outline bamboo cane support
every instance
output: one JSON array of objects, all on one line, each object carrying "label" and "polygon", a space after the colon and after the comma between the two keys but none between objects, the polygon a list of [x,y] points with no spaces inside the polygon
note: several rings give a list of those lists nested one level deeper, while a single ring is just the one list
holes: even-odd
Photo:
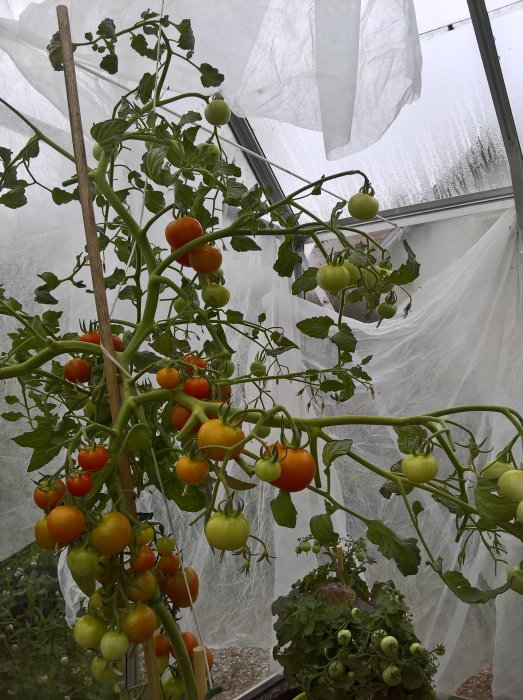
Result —
[{"label": "bamboo cane support", "polygon": [[[78,187],[86,238],[86,246],[89,260],[96,308],[102,345],[114,356],[110,320],[101,257],[96,228],[96,221],[92,203],[78,93],[68,12],[67,7],[59,4],[57,12],[59,31],[62,47],[62,53],[70,123],[78,180]],[[104,353],[104,371],[112,420],[116,422],[121,406],[121,396],[116,365]],[[144,644],[144,654],[150,700],[161,700],[162,696],[159,675],[157,670],[152,639]],[[126,505],[131,515],[136,516],[136,508],[133,496],[133,483],[128,454],[124,451],[119,458],[118,469],[120,481],[125,497]]]},{"label": "bamboo cane support", "polygon": [[204,647],[200,645],[193,649],[193,662],[197,693],[197,700],[204,700],[207,694],[207,677],[205,651]]}]

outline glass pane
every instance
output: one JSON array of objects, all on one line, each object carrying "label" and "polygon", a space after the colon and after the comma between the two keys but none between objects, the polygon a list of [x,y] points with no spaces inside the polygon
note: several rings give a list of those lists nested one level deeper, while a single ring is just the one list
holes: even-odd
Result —
[{"label": "glass pane", "polygon": [[[430,35],[422,40],[423,62],[423,86],[420,100],[404,108],[395,122],[379,142],[363,151],[346,158],[331,162],[326,160],[320,134],[264,119],[252,119],[252,125],[268,158],[309,180],[350,169],[361,169],[368,174],[376,190],[382,209],[386,209],[503,187],[511,185],[507,161],[497,121],[472,26],[469,22],[452,31]],[[517,75],[523,59],[523,45],[515,39],[523,30],[523,10],[520,3],[504,12],[496,13],[491,17],[504,71],[515,98],[514,111],[521,128],[523,121],[523,97],[517,89]],[[315,214],[326,218],[337,199],[324,193],[321,197],[309,197],[305,204]],[[360,187],[360,178],[344,178],[328,184],[327,189],[347,198]],[[300,186],[300,181],[291,175],[278,170],[278,176],[285,192],[290,192]]]}]

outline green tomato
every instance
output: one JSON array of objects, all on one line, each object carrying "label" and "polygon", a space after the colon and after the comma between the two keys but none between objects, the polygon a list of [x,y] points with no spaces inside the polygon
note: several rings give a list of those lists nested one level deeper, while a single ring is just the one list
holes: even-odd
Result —
[{"label": "green tomato", "polygon": [[230,359],[221,362],[217,368],[220,375],[225,378],[229,378],[233,375],[236,368],[235,363]]},{"label": "green tomato", "polygon": [[371,642],[375,647],[379,647],[382,639],[388,636],[388,634],[385,630],[381,629],[379,629],[372,633],[371,638]]},{"label": "green tomato", "polygon": [[523,595],[523,570],[518,567],[511,567],[507,573],[507,580],[509,581],[511,589],[516,592]]},{"label": "green tomato", "polygon": [[216,99],[212,99],[205,108],[204,113],[205,118],[208,122],[210,124],[214,126],[221,126],[227,124],[231,117],[231,110],[227,102],[221,98]]},{"label": "green tomato", "polygon": [[210,163],[214,165],[220,160],[221,154],[219,147],[213,143],[203,142],[196,145],[201,154],[203,160]]},{"label": "green tomato", "polygon": [[311,550],[311,546],[309,542],[307,541],[303,541],[299,543],[299,549],[303,552],[308,552]]},{"label": "green tomato", "polygon": [[435,649],[435,654],[439,656],[443,656],[445,653],[445,646],[442,644],[438,644]]},{"label": "green tomato", "polygon": [[401,675],[398,667],[394,665],[390,665],[383,671],[382,676],[384,683],[389,686],[398,686],[401,682]]},{"label": "green tomato", "polygon": [[321,546],[318,542],[314,542],[312,545],[311,549],[313,553],[317,554],[318,553],[321,551]]},{"label": "green tomato", "polygon": [[425,483],[436,477],[438,470],[438,462],[436,458],[431,455],[421,455],[409,454],[402,459],[402,467],[403,473],[410,482],[418,484]]},{"label": "green tomato", "polygon": [[398,649],[399,645],[397,639],[394,637],[389,635],[380,640],[380,646],[382,651],[386,656],[393,657],[397,654]]},{"label": "green tomato", "polygon": [[519,523],[523,524],[523,501],[519,501],[516,511],[516,516]]},{"label": "green tomato", "polygon": [[334,660],[329,664],[328,669],[328,674],[331,679],[339,679],[344,675],[346,670],[344,664],[338,660]]},{"label": "green tomato", "polygon": [[349,272],[344,265],[337,265],[329,263],[324,263],[319,269],[316,276],[317,283],[323,290],[337,295],[338,293],[349,286],[351,277]]},{"label": "green tomato", "polygon": [[254,434],[263,439],[269,436],[271,432],[271,430],[270,426],[262,425],[258,426],[256,426],[253,430]]},{"label": "green tomato", "polygon": [[78,619],[73,628],[73,638],[78,645],[86,649],[97,649],[103,636],[106,632],[106,625],[100,618],[87,614]]},{"label": "green tomato", "polygon": [[151,447],[151,441],[152,437],[150,428],[143,423],[138,423],[132,426],[127,438],[126,445],[127,449],[132,452],[148,449]]},{"label": "green tomato", "polygon": [[204,303],[213,308],[220,308],[226,305],[230,298],[230,292],[225,286],[215,283],[211,283],[203,288],[201,294]]},{"label": "green tomato", "polygon": [[281,466],[279,463],[266,458],[260,458],[255,465],[255,471],[256,475],[261,481],[272,482],[278,479],[281,475]]},{"label": "green tomato", "polygon": [[243,513],[239,511],[228,513],[222,511],[218,511],[210,517],[205,526],[204,530],[208,543],[214,548],[220,550],[235,551],[244,547],[250,535],[250,527],[249,522]]},{"label": "green tomato", "polygon": [[86,576],[94,576],[97,571],[99,558],[99,554],[93,549],[85,547],[81,545],[68,548],[67,557],[67,564],[73,576],[85,577]]},{"label": "green tomato", "polygon": [[416,643],[412,643],[410,647],[410,651],[411,655],[415,655],[423,653],[425,651],[423,646],[418,642],[414,642]]},{"label": "green tomato", "polygon": [[264,363],[260,361],[253,361],[250,365],[250,373],[257,377],[266,375],[266,367]]},{"label": "green tomato", "polygon": [[396,315],[397,309],[396,305],[386,302],[382,302],[378,305],[377,310],[378,316],[383,319],[391,319]]},{"label": "green tomato", "polygon": [[516,502],[520,502],[523,501],[523,471],[515,469],[511,469],[501,474],[498,480],[498,493],[502,496]]},{"label": "green tomato", "polygon": [[350,215],[355,218],[363,221],[367,221],[373,219],[379,211],[379,203],[375,197],[367,193],[361,193],[361,192],[354,195],[349,199],[348,208]]},{"label": "green tomato", "polygon": [[349,272],[350,278],[349,286],[356,286],[360,275],[359,268],[355,265],[349,260],[344,260],[343,265],[348,272]]},{"label": "green tomato", "polygon": [[495,459],[495,460],[490,461],[485,465],[480,474],[481,477],[485,479],[498,479],[502,474],[506,472],[514,469],[514,465],[500,460]]},{"label": "green tomato", "polygon": [[351,610],[351,617],[354,618],[358,617],[360,613],[360,611],[357,607],[353,607]]},{"label": "green tomato", "polygon": [[174,550],[176,546],[176,542],[172,537],[166,536],[161,536],[156,543],[156,547],[157,551],[160,556],[165,555],[171,554]]},{"label": "green tomato", "polygon": [[92,154],[96,161],[100,160],[104,152],[103,148],[99,143],[95,143],[92,148]]},{"label": "green tomato", "polygon": [[181,679],[173,677],[172,675],[168,675],[166,678],[162,679],[162,687],[163,695],[165,700],[180,700],[185,694],[185,690],[184,685]]},{"label": "green tomato", "polygon": [[351,631],[347,629],[343,629],[338,632],[337,639],[338,639],[338,643],[343,646],[347,646],[350,642],[352,637]]},{"label": "green tomato", "polygon": [[124,657],[129,647],[129,639],[125,634],[115,631],[109,631],[104,634],[100,641],[99,648],[102,656],[108,661],[116,661]]},{"label": "green tomato", "polygon": [[96,412],[96,405],[93,401],[89,400],[84,404],[84,408],[83,408],[85,416],[90,419],[94,419]]},{"label": "green tomato", "polygon": [[173,303],[174,309],[178,315],[185,313],[190,311],[193,306],[193,303],[191,299],[185,299],[182,297],[176,297]]},{"label": "green tomato", "polygon": [[113,685],[122,679],[122,675],[116,673],[114,667],[105,659],[99,656],[95,656],[91,663],[91,671],[93,676],[98,682],[109,685]]},{"label": "green tomato", "polygon": [[169,666],[169,657],[168,655],[166,656],[156,657],[156,665],[158,673],[160,676],[166,671]]}]

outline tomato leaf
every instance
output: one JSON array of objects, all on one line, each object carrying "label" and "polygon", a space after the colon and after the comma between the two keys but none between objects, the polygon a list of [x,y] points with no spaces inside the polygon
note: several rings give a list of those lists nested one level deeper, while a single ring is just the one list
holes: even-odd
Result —
[{"label": "tomato leaf", "polygon": [[421,559],[421,555],[415,538],[409,538],[403,539],[397,536],[390,528],[380,521],[376,520],[366,520],[367,530],[366,536],[369,541],[377,545],[380,552],[387,558],[395,561],[400,571],[404,576],[416,574],[418,570]]},{"label": "tomato leaf", "polygon": [[114,42],[117,38],[116,33],[116,29],[115,24],[113,20],[109,18],[105,18],[99,25],[97,31],[98,35],[113,41]]},{"label": "tomato leaf", "polygon": [[339,331],[332,336],[331,335],[330,341],[337,346],[340,351],[352,353],[355,350],[357,343],[356,339],[350,327],[347,324],[343,323],[339,327]]},{"label": "tomato leaf", "polygon": [[90,133],[94,140],[101,145],[104,150],[109,153],[116,150],[117,146],[121,143],[122,138],[127,128],[127,123],[124,119],[116,118],[103,121],[93,125],[90,130]]},{"label": "tomato leaf", "polygon": [[228,179],[226,189],[223,195],[223,202],[230,205],[235,206],[239,205],[242,199],[248,191],[246,186],[244,184],[233,179]]},{"label": "tomato leaf", "polygon": [[231,238],[231,245],[232,249],[238,252],[244,252],[254,250],[261,250],[257,243],[250,237],[236,234],[235,236]]},{"label": "tomato leaf", "polygon": [[224,477],[229,487],[237,491],[242,491],[249,490],[256,487],[256,483],[251,483],[240,480],[234,477],[224,473]]},{"label": "tomato leaf", "polygon": [[325,443],[322,454],[322,459],[325,467],[330,467],[333,461],[339,457],[349,454],[353,444],[352,439],[345,439],[341,440],[335,440]]},{"label": "tomato leaf", "polygon": [[154,341],[150,343],[150,347],[157,352],[167,357],[172,357],[174,348],[173,341],[174,343],[174,337],[171,331],[168,330],[158,336]]},{"label": "tomato leaf", "polygon": [[427,437],[427,431],[422,427],[418,425],[409,425],[405,426],[393,427],[398,437],[398,449],[404,454],[410,454],[415,452],[421,448]]},{"label": "tomato leaf", "polygon": [[206,87],[215,87],[220,86],[224,79],[224,75],[211,65],[207,63],[202,63],[199,68],[201,75],[200,79],[203,86]]},{"label": "tomato leaf", "polygon": [[226,309],[226,314],[227,322],[233,324],[237,323],[241,323],[243,321],[244,317],[242,313],[238,311],[228,309],[227,311]]},{"label": "tomato leaf", "polygon": [[43,423],[37,427],[12,439],[16,444],[22,447],[29,447],[35,449],[47,447],[50,441],[53,433],[53,431],[51,423]]},{"label": "tomato leaf", "polygon": [[396,284],[403,285],[412,282],[419,276],[420,265],[417,261],[414,253],[407,242],[403,240],[403,244],[407,252],[407,261],[400,266],[397,270],[393,271],[389,277],[389,282]]},{"label": "tomato leaf", "polygon": [[440,574],[446,584],[461,601],[468,603],[485,603],[509,589],[510,585],[508,581],[500,587],[483,591],[472,586],[462,573],[458,571],[447,571]]},{"label": "tomato leaf", "polygon": [[145,194],[144,204],[147,210],[153,213],[157,213],[162,210],[165,206],[165,200],[163,192],[153,190],[148,188]]},{"label": "tomato leaf", "polygon": [[[60,37],[59,32],[55,32],[47,46],[48,57],[54,70],[57,71],[63,71],[63,67],[62,46]],[[76,47],[75,47],[73,43],[73,52]]]},{"label": "tomato leaf", "polygon": [[291,277],[294,271],[295,266],[301,262],[301,257],[293,248],[293,240],[291,236],[285,236],[284,240],[278,250],[277,259],[273,267],[280,277]]},{"label": "tomato leaf", "polygon": [[99,64],[101,69],[107,72],[112,75],[116,74],[118,71],[118,56],[114,53],[107,53],[102,59]]},{"label": "tomato leaf", "polygon": [[57,446],[34,449],[27,469],[28,472],[32,472],[40,469],[46,465],[55,457],[60,453],[62,446],[60,445]]},{"label": "tomato leaf", "polygon": [[2,418],[7,421],[14,422],[18,420],[23,417],[23,414],[19,412],[5,412],[1,414]]},{"label": "tomato leaf", "polygon": [[144,104],[150,100],[152,96],[154,88],[155,82],[155,76],[152,74],[147,72],[143,74],[137,87],[137,93],[140,101]]},{"label": "tomato leaf", "polygon": [[474,489],[475,505],[482,519],[492,524],[499,524],[512,520],[515,516],[518,503],[499,496],[493,492],[497,490],[497,482],[483,479],[479,479]]},{"label": "tomato leaf", "polygon": [[291,498],[290,493],[280,490],[278,496],[271,501],[270,504],[274,519],[277,524],[284,527],[293,528],[296,526],[297,518],[297,512]]},{"label": "tomato leaf", "polygon": [[310,520],[310,530],[312,535],[320,544],[331,547],[331,546],[335,546],[338,541],[339,534],[334,531],[332,521],[329,515],[324,514],[313,516]]},{"label": "tomato leaf", "polygon": [[156,59],[156,48],[149,48],[147,42],[146,37],[142,34],[135,34],[131,41],[131,45],[132,49],[136,51],[139,55],[148,57],[149,59],[154,60]]},{"label": "tomato leaf", "polygon": [[291,289],[293,294],[297,295],[302,292],[313,291],[317,286],[316,276],[318,269],[317,267],[310,267],[298,278],[293,282]]},{"label": "tomato leaf", "polygon": [[[386,500],[390,499],[392,495],[401,495],[402,491],[399,486],[399,485],[392,481],[388,481],[384,484],[383,484],[379,490],[379,492]],[[408,494],[414,489],[414,485],[409,483],[403,482],[403,493]]]},{"label": "tomato leaf", "polygon": [[183,50],[193,52],[195,44],[195,40],[191,25],[190,19],[184,19],[178,24],[174,24],[175,28],[180,32],[180,36],[177,42],[178,47]]},{"label": "tomato leaf", "polygon": [[54,203],[58,205],[65,204],[70,202],[77,198],[74,193],[68,192],[57,187],[54,187],[51,194]]},{"label": "tomato leaf", "polygon": [[18,188],[10,191],[0,196],[0,204],[12,209],[19,208],[23,206],[27,203],[27,199],[25,195],[25,188]]},{"label": "tomato leaf", "polygon": [[297,323],[296,326],[302,333],[308,336],[316,338],[324,339],[328,337],[329,331],[334,322],[329,316],[319,316],[305,319]]}]

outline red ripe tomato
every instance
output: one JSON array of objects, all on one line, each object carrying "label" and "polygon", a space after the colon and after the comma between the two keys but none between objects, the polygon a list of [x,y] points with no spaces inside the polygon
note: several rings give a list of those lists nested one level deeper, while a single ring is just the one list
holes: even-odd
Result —
[{"label": "red ripe tomato", "polygon": [[198,638],[194,634],[190,632],[182,632],[181,635],[188,654],[189,658],[192,664],[193,658],[193,654],[194,648],[200,645]]},{"label": "red ripe tomato", "polygon": [[[285,491],[294,492],[302,490],[308,486],[312,481],[314,477],[316,469],[316,463],[310,452],[301,448],[287,448],[278,442],[278,461],[281,467],[281,474],[279,478],[269,483]],[[270,448],[271,452],[274,446],[274,444]]]},{"label": "red ripe tomato", "polygon": [[147,545],[142,545],[136,554],[131,555],[130,564],[131,568],[135,571],[141,572],[149,570],[154,566],[156,559],[153,549]]},{"label": "red ripe tomato", "polygon": [[203,230],[201,225],[198,220],[192,217],[183,216],[168,223],[165,230],[165,236],[170,246],[174,248],[179,248],[203,235]]},{"label": "red ripe tomato", "polygon": [[139,603],[121,617],[121,631],[128,636],[130,642],[136,644],[143,643],[153,636],[154,632],[158,626],[156,615],[152,609],[143,603]]},{"label": "red ripe tomato", "polygon": [[170,367],[167,367],[160,369],[156,375],[156,379],[159,386],[165,389],[174,389],[180,383],[181,377],[180,372],[176,368]]},{"label": "red ripe tomato", "polygon": [[165,575],[171,575],[175,573],[179,570],[180,566],[180,558],[177,554],[169,554],[160,556],[158,564],[158,569]]},{"label": "red ripe tomato", "polygon": [[219,249],[213,246],[206,244],[195,247],[189,254],[190,264],[194,270],[201,274],[211,274],[215,272],[220,268],[222,261],[222,255]]},{"label": "red ripe tomato", "polygon": [[85,470],[91,472],[96,472],[101,470],[106,464],[109,458],[109,453],[107,449],[104,445],[99,445],[92,448],[85,448],[79,451],[77,459],[80,466]]},{"label": "red ripe tomato", "polygon": [[49,507],[55,506],[62,498],[66,490],[64,482],[61,479],[49,480],[44,479],[38,483],[34,491],[33,497],[37,506],[44,510]]},{"label": "red ripe tomato", "polygon": [[184,392],[188,395],[194,398],[200,399],[204,399],[210,395],[210,386],[208,382],[205,378],[201,377],[189,377],[184,383]]},{"label": "red ripe tomato", "polygon": [[191,601],[195,602],[197,598],[199,590],[199,581],[197,573],[190,567],[184,567],[186,577],[189,590],[191,595],[190,596],[186,586],[183,574],[181,570],[172,575],[167,576],[162,583],[162,590],[171,600],[177,607],[183,608],[190,607]]},{"label": "red ripe tomato", "polygon": [[79,509],[68,506],[58,506],[51,511],[47,518],[47,526],[49,534],[58,542],[65,543],[70,542],[78,537],[85,531],[86,525],[85,516]]},{"label": "red ripe tomato", "polygon": [[[176,262],[177,262],[183,266],[190,267],[190,252],[182,254],[176,256],[175,258]],[[176,250],[176,248],[172,247],[171,248],[171,253],[174,253]]]},{"label": "red ripe tomato", "polygon": [[158,657],[168,656],[171,650],[170,641],[166,634],[156,634],[153,639],[155,654]]},{"label": "red ripe tomato", "polygon": [[[79,340],[83,342],[93,343],[94,344],[101,345],[101,335],[99,331],[89,331],[79,336]],[[119,352],[123,350],[123,343],[120,337],[112,333],[113,346],[115,351]]]},{"label": "red ripe tomato", "polygon": [[231,385],[220,385],[216,387],[216,399],[223,401],[228,401],[231,397],[232,393],[232,389]]},{"label": "red ripe tomato", "polygon": [[196,356],[189,355],[183,358],[182,361],[189,375],[193,375],[194,371],[193,365],[194,366],[204,370],[207,366],[207,361],[203,358]]},{"label": "red ripe tomato", "polygon": [[80,497],[84,496],[91,491],[93,484],[93,478],[91,473],[87,472],[75,472],[66,479],[66,485],[67,489],[73,496]]},{"label": "red ripe tomato", "polygon": [[79,358],[75,358],[66,362],[63,368],[64,378],[73,383],[82,383],[87,381],[91,378],[92,372],[92,364],[86,360]]},{"label": "red ripe tomato", "polygon": [[[192,414],[192,411],[180,404],[175,404],[171,412],[171,422],[177,430],[181,430],[185,425],[189,419]],[[201,423],[197,422],[190,432],[192,434],[196,434],[201,426]]]}]

